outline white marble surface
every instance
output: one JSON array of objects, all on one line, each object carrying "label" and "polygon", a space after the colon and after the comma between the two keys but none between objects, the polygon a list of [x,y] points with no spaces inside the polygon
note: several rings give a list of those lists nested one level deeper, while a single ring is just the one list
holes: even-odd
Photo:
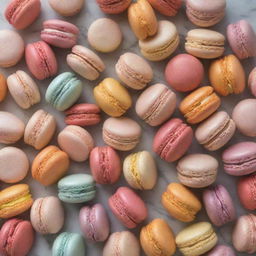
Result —
[{"label": "white marble surface", "polygon": [[[166,219],[176,234],[186,225],[168,216],[160,202],[161,195],[169,182],[177,181],[175,164],[169,164],[162,161],[156,156],[159,173],[159,177],[158,182],[154,190],[145,192],[139,192],[140,196],[145,200],[149,210],[149,215],[144,224],[156,217],[161,217]],[[104,61],[107,67],[106,71],[101,76],[99,80],[109,76],[117,77],[114,71],[114,66],[120,54],[129,51],[139,53],[137,42],[128,25],[126,14],[123,15],[109,16],[120,24],[124,35],[124,39],[122,45],[116,52],[108,54],[100,54]],[[227,13],[225,19],[213,28],[225,34],[225,29],[228,24],[243,18],[247,19],[256,28],[256,0],[227,0]],[[44,93],[51,79],[43,81],[38,81],[43,100],[37,105],[28,110],[24,111],[18,107],[9,95],[4,103],[0,103],[0,110],[9,111],[17,115],[26,122],[32,114],[38,109],[42,108],[52,113],[56,116],[58,123],[58,132],[64,127],[63,114],[55,110],[46,104],[44,98]],[[80,14],[67,20],[79,26],[81,32],[78,43],[87,46],[89,45],[86,39],[87,30],[92,21],[104,15],[93,0],[87,0],[83,10]],[[40,39],[39,33],[44,20],[52,18],[62,18],[50,8],[47,0],[41,0],[42,4],[42,12],[39,18],[32,26],[25,30],[20,32],[26,43],[36,41]],[[97,197],[92,203],[97,202],[104,204],[108,212],[111,222],[111,232],[117,231],[125,229],[114,217],[110,211],[107,202],[108,198],[119,186],[127,185],[122,176],[122,180],[113,186],[97,186],[98,190]],[[220,161],[219,172],[217,182],[226,186],[232,195],[236,205],[238,216],[246,213],[239,203],[236,192],[236,178],[228,176],[224,172]],[[143,129],[143,134],[142,141],[134,151],[145,150],[151,151],[152,139],[157,128],[152,128],[147,125],[137,118],[133,108],[126,114],[139,122]],[[80,232],[78,220],[78,214],[79,210],[82,205],[74,205],[64,204],[66,217],[65,225],[61,231]],[[35,244],[29,255],[32,256],[47,256],[51,254],[51,248],[55,235],[47,235],[45,236],[37,235]],[[182,40],[179,48],[174,55],[184,51],[184,37],[189,29],[196,28],[187,19],[185,13],[184,6],[175,18],[168,18],[176,24]],[[34,198],[50,195],[57,195],[56,186],[44,187],[35,181],[29,176],[23,181],[29,184]],[[221,109],[225,110],[231,113],[233,107],[240,99],[245,98],[252,97],[247,90],[244,94],[237,96],[233,96],[222,98],[222,104]],[[219,243],[231,245],[231,233],[234,222],[232,224],[216,229],[219,237]],[[91,82],[84,80],[84,90],[79,102],[94,102],[92,94],[92,89],[99,81]],[[156,63],[151,63],[155,74],[153,82],[164,82],[163,71],[167,61]],[[58,57],[59,68],[59,72],[70,70],[64,60],[69,50],[54,49]],[[70,167],[69,174],[83,172],[90,173],[88,162],[80,164],[72,162]],[[87,255],[92,256],[97,256],[102,255],[103,244],[97,244],[87,243]],[[4,18],[3,12],[9,0],[0,0],[0,29],[11,28]],[[103,145],[101,134],[101,123],[98,127],[87,128],[92,134],[97,145]],[[18,69],[28,70],[23,59],[18,65],[12,68],[1,70],[7,76]],[[30,160],[32,161],[37,152],[30,147],[21,142],[16,145],[22,147],[29,156]],[[205,152],[201,146],[194,140],[193,144],[188,153]],[[251,59],[243,61],[247,74],[255,65],[255,59]],[[252,140],[236,132],[235,136],[229,144],[245,140]],[[197,217],[196,221],[208,220],[204,210],[202,210]],[[209,85],[207,74],[208,61],[204,61],[205,67],[205,80],[201,85]],[[212,154],[220,160],[221,150]],[[132,90],[134,102],[138,95]],[[140,227],[132,232],[138,235]],[[226,53],[231,53],[230,49],[227,44]],[[166,19],[166,17],[158,15],[158,19]],[[179,102],[184,95],[178,94]],[[177,110],[174,115],[179,117],[180,113]],[[1,183],[0,188],[6,187],[6,184]],[[200,189],[195,192],[201,197]],[[56,143],[56,133],[52,143]],[[24,218],[28,218],[29,214],[24,214]],[[236,253],[241,256],[248,254]],[[108,117],[104,114],[103,120]],[[177,250],[176,255],[181,255]],[[127,153],[121,155],[124,157]]]}]

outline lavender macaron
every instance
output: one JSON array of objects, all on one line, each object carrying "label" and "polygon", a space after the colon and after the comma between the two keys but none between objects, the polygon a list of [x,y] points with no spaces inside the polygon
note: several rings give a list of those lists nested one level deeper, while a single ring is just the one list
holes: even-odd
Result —
[{"label": "lavender macaron", "polygon": [[219,245],[217,246],[206,255],[207,256],[236,256],[235,252],[234,251],[231,247],[224,245]]}]

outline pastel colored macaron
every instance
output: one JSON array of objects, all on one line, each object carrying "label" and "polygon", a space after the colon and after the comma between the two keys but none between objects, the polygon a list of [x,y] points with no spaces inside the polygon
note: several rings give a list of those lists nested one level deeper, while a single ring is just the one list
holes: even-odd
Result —
[{"label": "pastel colored macaron", "polygon": [[204,73],[204,69],[202,64],[198,59],[191,55],[187,54],[181,54],[177,55],[169,61],[165,69],[165,78],[168,83],[171,87],[177,91],[182,92],[186,92],[191,91],[198,87],[200,83],[203,79]]},{"label": "pastel colored macaron", "polygon": [[146,151],[143,151],[131,154],[126,157],[123,163],[123,171],[125,178],[127,182],[132,188],[142,190],[152,190],[155,185],[157,181],[157,169],[155,161],[150,152]]},{"label": "pastel colored macaron", "polygon": [[103,139],[106,144],[114,148],[115,149],[123,151],[128,151],[134,149],[138,143],[139,143],[142,132],[142,130],[139,124],[135,121],[129,118],[125,117],[120,117],[122,118],[109,118],[104,122],[103,127]]},{"label": "pastel colored macaron", "polygon": [[95,100],[101,109],[107,114],[114,117],[118,117],[122,115],[131,107],[132,103],[132,99],[127,89],[121,85],[118,81],[112,78],[106,78],[96,86],[93,91]]},{"label": "pastel colored macaron", "polygon": [[175,240],[173,232],[166,221],[158,218],[153,220],[141,229],[140,235],[140,239],[141,245],[144,251],[147,256],[154,256],[157,248],[157,251],[159,255],[168,255],[170,256],[175,254],[176,248]]},{"label": "pastel colored macaron", "polygon": [[216,234],[212,226],[209,222],[199,222],[194,224],[193,224],[185,228],[177,234],[176,238],[176,242],[177,246],[184,256],[199,255],[201,255],[207,252],[213,248],[216,244],[218,239]]},{"label": "pastel colored macaron", "polygon": [[156,34],[158,27],[158,23],[153,9],[147,0],[139,0],[135,2],[134,2],[129,6],[128,11],[128,20],[132,30],[137,38],[141,40],[145,39]]},{"label": "pastel colored macaron", "polygon": [[71,159],[78,162],[82,162],[88,159],[90,152],[92,149],[94,145],[94,141],[92,137],[88,131],[83,128],[79,126],[73,125],[67,125],[58,135],[57,141],[61,149],[67,153]]},{"label": "pastel colored macaron", "polygon": [[25,46],[24,42],[22,38],[17,32],[10,30],[0,30],[0,46],[1,44],[0,51],[0,67],[2,68],[6,68],[14,66],[20,61],[23,56],[24,52]]},{"label": "pastel colored macaron", "polygon": [[162,14],[168,16],[175,16],[178,12],[182,5],[182,1],[180,0],[149,0],[150,3],[153,7],[155,9],[158,11]]},{"label": "pastel colored macaron", "polygon": [[41,4],[40,0],[28,0],[30,1],[22,0],[12,0],[8,5],[5,11],[5,16],[8,21],[11,25],[17,29],[23,29],[27,27],[33,23],[39,15],[41,11]]},{"label": "pastel colored macaron", "polygon": [[119,14],[123,12],[128,8],[132,1],[130,0],[120,0],[116,1],[108,0],[97,0],[97,3],[101,10],[103,12],[107,14]]},{"label": "pastel colored macaron", "polygon": [[77,101],[80,96],[82,92],[82,81],[77,78],[73,73],[69,72],[64,72],[53,79],[49,86],[48,87],[45,96],[46,101],[55,108],[60,111],[64,111],[70,107]]},{"label": "pastel colored macaron", "polygon": [[225,15],[226,4],[226,0],[219,0],[215,1],[207,0],[189,0],[187,1],[186,2],[186,13],[189,20],[194,24],[201,27],[209,27],[214,25],[221,21]]},{"label": "pastel colored macaron", "polygon": [[37,42],[31,43],[26,46],[25,53],[26,62],[29,69],[32,74],[39,80],[43,80],[50,77],[55,75],[57,73],[58,67],[56,57],[54,53],[48,44],[43,41],[39,41]]},{"label": "pastel colored macaron", "polygon": [[95,197],[96,193],[96,190],[95,183],[92,176],[87,174],[75,174],[64,177],[58,183],[58,195],[60,199],[64,202],[69,203],[78,203],[87,202],[91,200]]},{"label": "pastel colored macaron", "polygon": [[37,154],[33,161],[32,166],[31,173],[32,171],[32,177],[43,185],[48,186],[53,184],[57,182],[61,177],[65,175],[69,167],[70,162],[69,159],[68,155],[57,147],[52,145],[46,147]]},{"label": "pastel colored macaron", "polygon": [[62,256],[60,255],[67,256],[71,256],[75,255],[78,256],[82,256],[86,255],[86,249],[83,238],[80,234],[74,233],[64,232],[57,236],[57,237],[54,241],[52,249],[52,256]]},{"label": "pastel colored macaron", "polygon": [[235,256],[235,252],[234,251],[231,247],[224,245],[217,245],[216,247],[207,254],[207,256]]},{"label": "pastel colored macaron", "polygon": [[6,183],[16,183],[24,179],[26,176],[28,172],[29,168],[29,161],[27,156],[21,149],[14,147],[5,147],[1,149],[0,150],[0,180]]},{"label": "pastel colored macaron", "polygon": [[197,89],[184,98],[181,102],[179,106],[179,109],[186,119],[188,123],[192,124],[196,124],[199,123],[207,118],[216,111],[219,107],[221,103],[221,101],[217,94],[215,93],[213,88],[210,86],[204,86]]},{"label": "pastel colored macaron", "polygon": [[193,29],[189,31],[188,32],[186,38],[185,46],[185,50],[190,54],[196,57],[206,59],[212,59],[217,58],[223,55],[225,48],[224,49],[225,40],[225,36],[219,32],[207,29]]},{"label": "pastel colored macaron", "polygon": [[175,24],[167,20],[160,20],[158,23],[158,29],[155,35],[143,40],[139,40],[139,47],[142,55],[147,59],[151,61],[160,61],[165,59],[169,57],[177,48],[179,44],[180,40],[178,32],[176,27]]},{"label": "pastel colored macaron", "polygon": [[115,51],[118,48],[122,41],[122,34],[121,30],[119,26],[114,20],[107,18],[101,18],[96,20],[90,25],[88,30],[87,37],[89,44],[96,50],[100,52],[106,53]]},{"label": "pastel colored macaron", "polygon": [[136,54],[129,52],[127,52],[120,56],[120,57],[115,66],[115,69],[117,74],[121,81],[127,85],[129,87],[136,90],[140,90],[144,88],[153,78],[153,71],[150,65],[143,58]]},{"label": "pastel colored macaron", "polygon": [[79,31],[78,27],[71,23],[61,20],[56,19],[52,19],[43,22],[43,29],[41,32],[41,39],[47,43],[56,47],[65,48],[69,48],[73,47],[76,43],[78,38]]},{"label": "pastel colored macaron", "polygon": [[0,102],[3,102],[6,97],[8,89],[6,79],[4,75],[0,73]]},{"label": "pastel colored macaron", "polygon": [[218,162],[213,156],[205,154],[191,154],[184,156],[178,163],[177,168],[176,166],[178,173],[178,178],[181,183],[189,187],[195,188],[199,188],[206,187],[215,182],[216,178],[217,178]]},{"label": "pastel colored macaron", "polygon": [[171,117],[171,116],[175,110],[176,106],[176,94],[169,89],[168,87],[163,84],[157,83],[144,90],[138,98],[136,102],[135,110],[138,116],[147,123],[152,126],[157,126],[161,124]]},{"label": "pastel colored macaron", "polygon": [[222,226],[227,223],[234,221],[236,217],[236,212],[233,201],[230,194],[229,193],[226,188],[222,185],[216,185],[214,186],[209,188],[203,191],[203,200],[206,211],[208,215],[208,216],[213,224],[219,227]]},{"label": "pastel colored macaron", "polygon": [[237,185],[237,192],[241,203],[244,207],[245,208],[249,210],[255,210],[256,208],[256,199],[255,195],[256,191],[256,174],[251,174],[251,175],[240,178]]},{"label": "pastel colored macaron", "polygon": [[28,255],[29,252],[33,245],[35,236],[34,231],[30,222],[29,221],[16,218],[14,218],[5,222],[1,228],[0,233],[0,254],[4,256],[11,255],[16,256],[14,255],[24,256]]},{"label": "pastel colored macaron", "polygon": [[248,82],[248,86],[253,96],[256,97],[256,67],[252,69],[249,75]]},{"label": "pastel colored macaron", "polygon": [[230,94],[239,94],[243,92],[245,88],[246,82],[245,77],[245,73],[243,67],[238,59],[235,55],[227,55],[220,59],[218,59],[212,62],[209,68],[209,77],[210,81],[216,92],[223,96],[226,96]]},{"label": "pastel colored macaron", "polygon": [[85,2],[84,0],[71,0],[73,1],[67,0],[60,0],[62,1],[56,0],[48,0],[49,3],[52,8],[53,9],[59,14],[63,16],[68,17],[73,16],[79,13],[83,7]]},{"label": "pastel colored macaron", "polygon": [[37,85],[33,79],[25,72],[20,70],[18,70],[18,71],[7,78],[7,83],[9,91],[15,101],[21,108],[26,109],[27,109],[36,104],[40,102],[41,98],[39,89]]},{"label": "pastel colored macaron", "polygon": [[230,45],[233,51],[239,59],[245,59],[247,58],[256,56],[256,35],[250,23],[249,23],[245,20],[239,20],[239,21],[233,24],[229,24],[227,27],[227,37]]},{"label": "pastel colored macaron", "polygon": [[232,238],[233,245],[238,252],[242,252],[250,254],[254,254],[256,251],[256,245],[254,241],[255,241],[256,237],[255,229],[256,223],[256,216],[253,214],[247,214],[249,215],[244,215],[240,216],[236,223],[236,224],[233,231]]},{"label": "pastel colored macaron", "polygon": [[153,142],[153,151],[159,155],[162,159],[168,162],[173,162],[177,160],[184,155],[190,146],[192,142],[193,136],[193,132],[191,127],[185,124],[182,120],[177,118],[173,118],[160,127],[154,137]]},{"label": "pastel colored macaron", "polygon": [[222,156],[222,160],[224,164],[224,170],[229,174],[235,176],[241,176],[246,175],[252,173],[256,171],[256,164],[255,160],[256,152],[256,143],[254,142],[249,141],[245,141],[243,142],[237,143],[229,147],[223,152]]},{"label": "pastel colored macaron", "polygon": [[96,147],[91,151],[90,156],[90,166],[91,172],[95,181],[100,184],[112,184],[116,183],[119,179],[121,175],[121,161],[119,156],[115,150],[109,146],[103,146],[99,147]]},{"label": "pastel colored macaron", "polygon": [[40,109],[34,113],[29,120],[25,128],[24,137],[24,142],[29,145],[33,146],[35,149],[39,150],[46,146],[49,143],[53,136],[56,129],[56,121],[54,116],[47,112],[41,109]]},{"label": "pastel colored macaron", "polygon": [[102,242],[106,240],[108,238],[110,230],[110,226],[108,217],[106,211],[102,205],[100,204],[96,204],[91,207],[89,206],[85,206],[81,208],[79,215],[79,220],[81,229],[83,233],[87,239],[93,242]]},{"label": "pastel colored macaron", "polygon": [[108,199],[110,209],[116,217],[125,227],[130,228],[134,228],[140,223],[147,218],[148,211],[144,202],[135,192],[127,187],[119,187],[115,193]]},{"label": "pastel colored macaron", "polygon": [[120,232],[116,232],[111,234],[109,238],[104,247],[102,256],[104,256],[115,255],[118,250],[119,255],[117,256],[140,256],[140,246],[138,241],[135,235],[129,231],[122,231]]},{"label": "pastel colored macaron", "polygon": [[13,217],[18,215],[26,211],[31,207],[33,203],[33,199],[30,190],[29,186],[26,184],[16,184],[18,185],[13,185],[6,188],[0,191],[0,218],[5,219]]},{"label": "pastel colored macaron", "polygon": [[34,202],[31,208],[30,215],[30,219],[34,229],[39,233],[42,234],[55,234],[59,232],[63,226],[64,224],[64,210],[60,201],[57,197],[52,196],[48,196],[48,197],[37,198]]},{"label": "pastel colored macaron", "polygon": [[20,140],[21,138],[24,134],[25,125],[23,121],[13,114],[8,112],[0,111],[0,143],[7,144],[12,144]]},{"label": "pastel colored macaron", "polygon": [[197,128],[195,132],[195,136],[199,144],[203,145],[207,150],[212,151],[218,150],[228,143],[234,134],[236,129],[236,125],[234,121],[230,117],[227,112],[224,111],[220,111],[215,113],[207,119],[200,124]]},{"label": "pastel colored macaron", "polygon": [[169,214],[176,219],[177,219],[183,222],[190,222],[194,220],[196,216],[197,213],[201,210],[202,206],[199,200],[191,191],[181,184],[177,183],[170,183],[167,188],[165,192],[162,195],[162,204]]},{"label": "pastel colored macaron", "polygon": [[96,80],[105,69],[105,65],[99,56],[95,53],[89,49],[83,46],[79,45],[75,45],[72,49],[71,53],[67,55],[67,63],[71,69],[86,79],[87,79],[91,81]]}]

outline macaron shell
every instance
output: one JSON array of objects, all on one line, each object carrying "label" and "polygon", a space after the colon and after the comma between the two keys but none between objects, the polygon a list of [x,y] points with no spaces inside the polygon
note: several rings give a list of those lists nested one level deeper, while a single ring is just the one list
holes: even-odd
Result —
[{"label": "macaron shell", "polygon": [[8,90],[6,79],[4,75],[0,73],[0,102],[4,101],[5,98],[7,93],[7,88]]},{"label": "macaron shell", "polygon": [[102,12],[106,13],[107,14],[118,14],[124,12],[129,6],[132,1],[130,0],[119,0],[118,2],[110,0],[97,0],[97,2]]},{"label": "macaron shell", "polygon": [[207,254],[207,256],[235,256],[235,252],[234,251],[231,247],[224,245],[217,245],[216,247]]},{"label": "macaron shell", "polygon": [[71,0],[73,1],[67,0],[61,0],[63,1],[55,0],[49,0],[49,3],[52,8],[58,13],[63,16],[68,17],[73,16],[80,12],[84,5],[85,1],[83,0]]},{"label": "macaron shell", "polygon": [[157,10],[162,14],[168,16],[175,16],[182,5],[182,1],[180,0],[149,0],[149,3]]}]

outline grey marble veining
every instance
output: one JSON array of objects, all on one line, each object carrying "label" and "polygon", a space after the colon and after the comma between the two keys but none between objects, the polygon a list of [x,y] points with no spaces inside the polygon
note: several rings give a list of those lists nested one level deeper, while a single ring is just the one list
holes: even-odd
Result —
[{"label": "grey marble veining", "polygon": [[[145,201],[149,210],[149,215],[147,220],[144,224],[156,217],[160,217],[166,219],[176,234],[187,225],[169,217],[161,205],[160,198],[168,183],[172,182],[177,180],[175,164],[169,164],[159,159],[159,157],[155,156],[157,162],[159,173],[159,178],[156,186],[152,191],[138,192]],[[84,84],[84,90],[79,102],[94,102],[92,92],[92,88],[102,79],[109,76],[116,77],[114,66],[119,56],[126,51],[131,51],[139,54],[137,42],[128,25],[127,20],[127,14],[119,15],[109,16],[120,24],[124,37],[123,43],[119,49],[113,53],[107,54],[98,54],[103,58],[107,68],[98,81],[90,82],[83,80]],[[256,28],[256,0],[227,0],[227,13],[225,18],[218,24],[212,28],[225,34],[226,27],[229,23],[234,22],[240,19],[246,19]],[[92,21],[104,15],[93,0],[87,0],[83,11],[78,15],[74,17],[65,19],[75,24],[80,28],[79,44],[89,46],[86,37],[88,28]],[[0,110],[8,111],[17,115],[26,122],[32,114],[38,109],[42,108],[54,114],[58,120],[58,132],[65,126],[63,120],[63,114],[55,110],[46,104],[44,99],[39,104],[28,110],[23,110],[18,107],[8,94],[7,100],[0,104]],[[51,9],[47,0],[41,0],[42,4],[42,12],[39,18],[32,26],[25,30],[20,32],[26,43],[36,41],[40,39],[40,31],[42,22],[47,19],[54,18],[62,18]],[[97,186],[98,190],[97,197],[92,203],[96,202],[100,202],[107,208],[111,223],[111,232],[119,231],[125,229],[114,217],[111,213],[108,206],[107,201],[109,197],[119,186],[127,185],[125,181],[122,177],[119,183],[112,186]],[[224,173],[220,159],[222,150],[211,154],[218,158],[220,164],[217,182],[226,186],[232,195],[236,205],[238,217],[246,212],[239,203],[236,191],[236,178],[229,176]],[[185,14],[184,6],[175,18],[169,18],[159,15],[158,19],[168,19],[174,22],[177,26],[181,39],[181,43],[174,55],[179,53],[184,52],[184,39],[186,34],[189,29],[196,27],[188,21]],[[133,108],[126,114],[139,122],[143,130],[143,136],[141,142],[134,151],[145,150],[151,151],[152,140],[157,128],[153,128],[139,120]],[[80,232],[78,220],[78,213],[83,204],[76,205],[64,204],[66,217],[65,225],[61,231]],[[32,256],[46,256],[51,255],[51,246],[56,235],[50,235],[42,236],[37,234],[35,244],[29,255]],[[50,195],[57,195],[56,186],[44,187],[39,184],[29,176],[23,181],[30,185],[34,198]],[[233,107],[240,99],[252,97],[247,90],[243,95],[223,97],[222,102],[221,109],[231,113]],[[232,223],[220,228],[216,228],[219,238],[219,244],[231,244],[231,233],[234,223]],[[163,61],[156,63],[151,63],[154,70],[154,82],[164,82],[163,71],[167,61]],[[55,48],[56,55],[58,56],[59,72],[63,72],[69,70],[65,60],[66,55],[70,51]],[[90,173],[88,161],[80,164],[72,162],[69,173]],[[102,255],[103,244],[93,244],[87,242],[87,255],[92,256],[98,256]],[[87,129],[93,136],[97,145],[103,145],[101,133],[102,123],[98,126]],[[11,28],[4,18],[3,12],[9,0],[0,0],[0,29]],[[1,70],[6,76],[20,69],[27,71],[27,68],[23,59],[18,65],[12,68]],[[31,162],[37,152],[30,147],[21,142],[16,145],[22,147],[29,156]],[[194,139],[193,144],[188,153],[206,152]],[[255,59],[243,60],[247,74],[255,65]],[[43,99],[47,87],[51,79],[38,82]],[[253,140],[236,132],[236,133],[229,145],[239,141],[248,140]],[[195,221],[209,221],[203,209],[197,217]],[[203,61],[205,65],[205,79],[203,85],[209,85],[207,73],[209,61]],[[131,91],[135,103],[138,93]],[[178,94],[178,102],[185,96],[181,94]],[[201,196],[201,190],[194,190],[200,198]],[[140,227],[133,231],[135,234],[139,234]],[[231,53],[230,49],[227,44],[226,53]],[[181,117],[177,109],[174,116]],[[0,183],[1,190],[7,184]],[[29,214],[24,214],[23,218],[29,218]],[[123,153],[121,155],[123,159],[128,153]],[[56,133],[52,143],[56,143]],[[240,256],[248,254],[236,253]],[[103,120],[108,117],[104,114]],[[181,255],[177,250],[176,255]]]}]

